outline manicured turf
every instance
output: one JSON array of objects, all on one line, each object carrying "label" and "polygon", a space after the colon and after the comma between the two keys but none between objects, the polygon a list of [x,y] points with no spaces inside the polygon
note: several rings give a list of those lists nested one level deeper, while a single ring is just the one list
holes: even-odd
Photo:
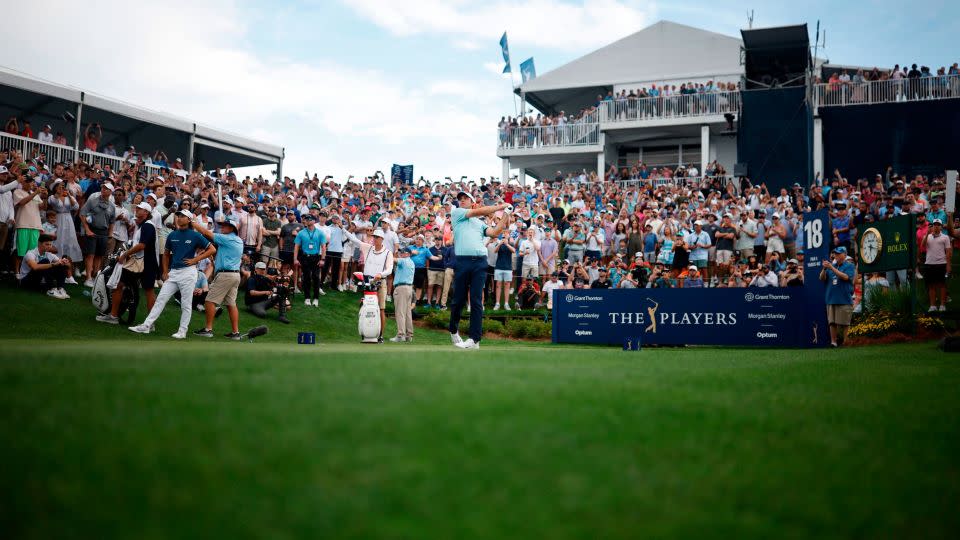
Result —
[{"label": "manicured turf", "polygon": [[[487,342],[479,353],[454,352],[442,333],[419,332],[416,344],[377,347],[354,344],[353,333],[334,344],[336,331],[355,332],[353,313],[316,313],[322,344],[312,347],[292,344],[298,325],[277,329],[255,344],[196,339],[173,342],[173,311],[160,322],[160,335],[144,337],[95,323],[85,301],[59,302],[0,287],[0,441],[0,528],[8,538],[395,538],[892,537],[955,537],[960,529],[960,362],[926,344],[830,351],[783,351],[687,348],[626,353],[619,350]],[[328,299],[347,308],[353,301],[344,296]]]}]

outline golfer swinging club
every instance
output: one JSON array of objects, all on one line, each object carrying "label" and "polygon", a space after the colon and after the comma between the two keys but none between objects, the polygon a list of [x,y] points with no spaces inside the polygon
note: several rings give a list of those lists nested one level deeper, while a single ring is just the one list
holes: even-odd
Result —
[{"label": "golfer swinging club", "polygon": [[[485,206],[477,203],[469,193],[462,191],[457,195],[458,207],[451,210],[451,220],[454,238],[454,249],[456,257],[454,281],[454,296],[451,307],[449,330],[453,344],[460,349],[478,349],[482,334],[483,300],[483,290],[487,269],[487,251],[484,244],[484,236],[497,238],[503,231],[508,219],[508,213],[504,212],[495,227],[488,227],[479,218],[509,208],[508,204]],[[458,332],[461,313],[467,299],[468,291],[471,304],[469,338],[463,342]]]}]

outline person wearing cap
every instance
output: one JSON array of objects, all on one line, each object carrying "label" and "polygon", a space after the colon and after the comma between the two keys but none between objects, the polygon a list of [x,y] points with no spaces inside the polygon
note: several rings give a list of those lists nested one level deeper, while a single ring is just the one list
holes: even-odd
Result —
[{"label": "person wearing cap", "polygon": [[774,252],[777,253],[782,257],[785,253],[784,239],[786,236],[786,230],[781,218],[781,214],[775,212],[772,216],[772,224],[765,230],[766,242],[766,262],[769,263]]},{"label": "person wearing cap", "polygon": [[746,260],[754,254],[754,241],[758,236],[759,231],[757,222],[750,219],[749,212],[745,211],[741,211],[740,216],[740,221],[737,225],[737,239],[735,245],[735,250],[740,252],[740,260]]},{"label": "person wearing cap", "polygon": [[156,298],[154,288],[154,284],[158,276],[159,267],[156,242],[156,231],[150,219],[152,212],[152,207],[145,202],[141,202],[134,208],[136,228],[131,239],[133,245],[121,254],[117,261],[122,265],[122,271],[119,283],[112,293],[111,313],[97,316],[95,320],[109,324],[119,324],[119,311],[124,287],[142,288],[146,298],[148,312],[153,308]]},{"label": "person wearing cap", "polygon": [[398,249],[398,256],[396,262],[396,268],[394,272],[394,295],[395,316],[397,328],[397,335],[389,340],[392,342],[409,342],[413,340],[412,310],[415,305],[413,301],[414,292],[413,288],[416,268],[411,256],[415,250],[408,247]]},{"label": "person wearing cap", "polygon": [[[454,245],[457,258],[454,279],[454,296],[451,306],[450,324],[448,328],[454,345],[463,349],[479,349],[479,343],[482,337],[483,293],[487,269],[487,253],[484,243],[484,237],[497,238],[503,231],[508,222],[509,212],[503,212],[496,226],[488,226],[480,219],[506,209],[509,205],[505,203],[489,206],[480,206],[468,192],[460,191],[457,196],[458,207],[451,210],[451,219],[454,236]],[[465,342],[459,335],[459,322],[469,294],[471,305],[469,337]]]},{"label": "person wearing cap", "polygon": [[301,287],[305,296],[305,305],[319,306],[319,296],[325,294],[320,287],[320,266],[325,258],[327,247],[327,239],[323,231],[316,227],[316,216],[310,213],[302,215],[304,227],[297,234],[294,240],[294,266],[301,269],[302,283]]},{"label": "person wearing cap", "polygon": [[[16,234],[16,255],[14,268],[21,268],[21,259],[28,252],[37,248],[42,226],[40,207],[47,191],[38,183],[28,176],[21,173],[15,181],[5,185],[4,189],[12,191],[11,203],[13,203],[14,219]],[[16,181],[15,189],[11,190],[8,187]]]},{"label": "person wearing cap", "polygon": [[266,208],[266,216],[262,218],[263,230],[263,239],[260,251],[260,255],[264,257],[268,267],[277,267],[279,262],[279,239],[281,232],[282,224],[276,208],[273,204],[268,204]]},{"label": "person wearing cap", "polygon": [[212,218],[209,214],[210,207],[207,202],[202,202],[199,207],[195,216],[195,222],[208,230],[214,230],[214,223]]},{"label": "person wearing cap", "polygon": [[787,259],[786,268],[780,275],[780,287],[797,287],[803,285],[803,272],[796,258]]},{"label": "person wearing cap", "polygon": [[837,209],[836,214],[831,221],[831,225],[833,236],[833,246],[842,246],[848,250],[850,249],[851,227],[851,220],[847,212],[846,204],[841,203],[836,206]]},{"label": "person wearing cap", "polygon": [[[590,284],[590,289],[607,289],[611,288],[612,284],[609,278],[609,270],[605,267],[601,267],[597,270],[598,276]],[[590,262],[596,262],[594,259]]]},{"label": "person wearing cap", "polygon": [[706,273],[708,268],[708,251],[711,246],[711,239],[709,233],[703,230],[704,221],[697,219],[694,223],[694,230],[685,235],[684,241],[690,250],[689,261],[690,265],[694,266]]},{"label": "person wearing cap", "polygon": [[836,246],[832,252],[832,260],[828,259],[823,261],[819,279],[826,283],[825,296],[831,343],[830,347],[837,347],[843,342],[847,329],[851,323],[854,286],[854,282],[856,271],[854,264],[847,258],[847,249],[842,246]]},{"label": "person wearing cap", "polygon": [[177,332],[171,336],[176,339],[186,339],[192,312],[191,302],[185,299],[192,298],[197,280],[197,263],[213,255],[217,248],[201,234],[192,228],[193,214],[187,210],[181,210],[176,213],[174,220],[176,229],[169,234],[166,240],[161,266],[163,283],[156,301],[145,320],[139,325],[128,328],[135,333],[148,334],[153,331],[155,323],[169,300],[179,291],[181,300],[181,315]]},{"label": "person wearing cap", "polygon": [[267,311],[275,306],[280,306],[278,321],[285,324],[290,324],[285,313],[286,308],[281,297],[273,292],[277,284],[267,275],[267,264],[261,260],[254,265],[254,272],[247,281],[245,288],[245,296],[244,301],[248,312],[261,319],[266,317]]},{"label": "person wearing cap", "polygon": [[236,304],[237,294],[241,279],[240,272],[241,259],[244,253],[244,243],[236,234],[238,226],[236,219],[228,216],[220,225],[221,233],[215,233],[194,221],[190,224],[194,231],[202,235],[208,242],[212,242],[216,248],[214,264],[215,275],[210,285],[204,304],[206,323],[204,327],[193,332],[196,336],[213,337],[213,322],[218,307],[225,306],[231,325],[231,333],[225,335],[231,339],[239,339],[239,312]]},{"label": "person wearing cap", "polygon": [[681,288],[704,288],[704,280],[699,271],[699,266],[692,264],[688,266],[686,274],[681,283]]},{"label": "person wearing cap", "polygon": [[921,242],[920,248],[922,260],[917,262],[922,263],[922,274],[928,291],[929,307],[928,312],[941,311],[946,311],[947,293],[946,280],[951,272],[952,258],[952,245],[950,237],[943,232],[943,221],[937,218],[932,220],[928,232]]},{"label": "person wearing cap", "polygon": [[293,255],[296,235],[301,230],[302,226],[297,220],[296,213],[291,209],[287,211],[286,220],[287,222],[281,226],[281,232],[279,238],[279,257],[281,261],[281,272],[285,274],[293,268]]},{"label": "person wearing cap", "polygon": [[327,278],[330,277],[329,287],[333,289],[342,290],[341,281],[341,267],[344,251],[344,230],[341,216],[335,211],[331,213],[328,224],[323,230],[327,237],[326,254],[321,271],[320,281],[322,285],[327,282]]},{"label": "person wearing cap", "polygon": [[385,235],[383,229],[377,229],[372,232],[373,244],[365,242],[351,231],[344,231],[345,236],[353,243],[359,247],[361,255],[364,261],[363,274],[366,280],[376,280],[380,282],[378,293],[378,302],[380,310],[380,334],[378,342],[383,343],[382,336],[386,321],[385,310],[387,291],[386,278],[393,275],[394,259],[393,253],[385,244],[384,239]]},{"label": "person wearing cap", "polygon": [[716,254],[717,270],[719,277],[724,278],[730,275],[731,268],[731,264],[734,260],[734,248],[738,231],[732,220],[732,215],[729,213],[724,213],[719,227],[716,233],[716,244],[717,250]]},{"label": "person wearing cap", "polygon": [[37,134],[37,140],[42,143],[46,143],[48,144],[53,143],[54,138],[51,125],[47,124],[42,127],[42,131]]},{"label": "person wearing cap", "polygon": [[754,287],[777,287],[779,284],[777,275],[769,265],[761,264],[758,269],[757,273],[753,277],[747,286]]},{"label": "person wearing cap", "polygon": [[239,224],[239,229],[237,233],[242,240],[244,245],[244,253],[248,255],[251,259],[255,261],[259,260],[259,252],[262,246],[264,233],[263,228],[263,219],[256,213],[257,207],[252,201],[245,206],[246,212],[240,215]]},{"label": "person wearing cap", "polygon": [[122,246],[127,242],[132,231],[135,223],[134,217],[127,210],[124,206],[126,199],[126,193],[122,188],[118,187],[113,191],[111,198],[114,206],[115,219],[110,229],[109,236],[107,243],[106,253],[114,253],[118,246]]}]

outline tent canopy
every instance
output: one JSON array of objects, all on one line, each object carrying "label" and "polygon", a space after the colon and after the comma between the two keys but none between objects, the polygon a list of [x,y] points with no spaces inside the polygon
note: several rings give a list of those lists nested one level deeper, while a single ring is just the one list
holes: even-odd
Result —
[{"label": "tent canopy", "polygon": [[520,86],[517,91],[525,95],[530,103],[545,113],[555,114],[562,110],[570,114],[594,103],[598,94],[605,93],[615,85],[629,83],[645,84],[663,81],[739,75],[744,72],[740,64],[741,39],[667,21],[661,21],[533,79]]},{"label": "tent canopy", "polygon": [[194,163],[204,162],[211,169],[229,162],[233,168],[278,163],[284,156],[283,148],[201,125],[192,121],[139,107],[121,101],[50,82],[23,73],[0,68],[0,114],[5,122],[10,116],[29,121],[35,134],[46,124],[50,124],[54,133],[63,132],[70,146],[74,146],[75,118],[78,104],[82,103],[81,129],[85,129],[89,123],[100,123],[103,133],[102,145],[112,144],[119,154],[132,145],[140,152],[151,155],[159,149],[165,152],[170,161],[180,158],[186,163],[190,152],[190,139],[195,136]]}]

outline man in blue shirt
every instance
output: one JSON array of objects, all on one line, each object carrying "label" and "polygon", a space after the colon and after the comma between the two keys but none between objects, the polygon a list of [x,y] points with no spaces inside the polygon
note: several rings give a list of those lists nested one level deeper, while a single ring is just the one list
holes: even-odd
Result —
[{"label": "man in blue shirt", "polygon": [[217,250],[204,236],[192,229],[190,225],[195,217],[190,211],[185,209],[177,212],[174,219],[176,229],[169,234],[166,240],[162,260],[162,276],[163,284],[153,307],[142,324],[128,328],[135,333],[148,334],[153,331],[154,323],[162,312],[166,304],[175,293],[179,292],[181,300],[181,315],[178,331],[171,336],[176,339],[185,339],[192,312],[192,298],[197,280],[197,263],[214,254]]},{"label": "man in blue shirt", "polygon": [[846,247],[838,246],[832,252],[833,261],[825,260],[818,279],[826,283],[825,292],[825,298],[827,306],[827,314],[832,347],[838,347],[838,344],[843,342],[846,331],[851,322],[854,286],[854,281],[856,270],[854,265],[847,257]]},{"label": "man in blue shirt", "polygon": [[413,305],[416,306],[422,296],[424,288],[427,282],[427,261],[431,254],[428,246],[424,246],[424,236],[418,234],[415,239],[415,245],[411,246],[410,260],[414,263],[415,273],[413,282],[414,290],[414,296]]},{"label": "man in blue shirt", "polygon": [[310,305],[312,296],[312,306],[319,306],[318,297],[325,294],[320,287],[320,266],[326,256],[327,244],[327,236],[316,226],[316,217],[311,214],[303,214],[303,223],[305,228],[300,230],[297,234],[294,241],[294,266],[302,269],[302,287],[305,297],[305,305]]},{"label": "man in blue shirt", "polygon": [[415,265],[411,258],[412,251],[410,247],[399,249],[396,264],[396,270],[394,274],[394,294],[395,316],[397,327],[397,335],[389,340],[394,343],[413,341],[413,333],[412,314],[413,284],[415,272]]},{"label": "man in blue shirt", "polygon": [[[457,196],[458,207],[451,210],[451,217],[456,258],[454,282],[454,297],[452,302],[449,329],[453,344],[459,348],[470,350],[479,348],[482,332],[483,290],[486,278],[487,266],[487,252],[484,243],[484,237],[496,238],[502,233],[509,219],[509,214],[504,212],[496,226],[489,227],[479,218],[491,215],[508,207],[505,203],[492,206],[484,206],[477,204],[473,196],[462,190]],[[463,341],[459,335],[459,326],[462,310],[466,303],[469,294],[471,307],[470,316],[469,340]]]},{"label": "man in blue shirt", "polygon": [[846,209],[846,204],[837,204],[837,214],[832,220],[832,226],[834,245],[843,247],[849,250],[850,246],[850,237],[851,221]]},{"label": "man in blue shirt", "polygon": [[194,331],[195,336],[213,337],[213,323],[217,307],[222,305],[226,307],[231,324],[232,333],[226,335],[229,339],[239,340],[239,313],[236,304],[237,293],[240,283],[240,267],[244,246],[242,239],[237,235],[238,221],[231,215],[219,224],[221,233],[214,233],[198,223],[193,222],[193,229],[215,244],[217,249],[214,265],[216,273],[205,300],[204,309],[206,320],[204,328]]}]

